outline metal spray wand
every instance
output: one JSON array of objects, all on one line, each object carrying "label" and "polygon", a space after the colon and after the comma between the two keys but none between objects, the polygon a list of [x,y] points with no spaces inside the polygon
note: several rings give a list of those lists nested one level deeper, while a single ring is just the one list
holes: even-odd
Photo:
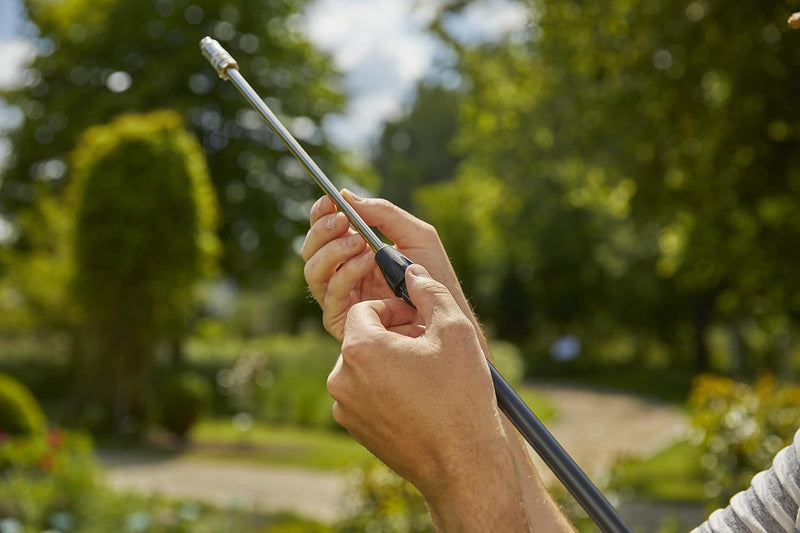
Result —
[{"label": "metal spray wand", "polygon": [[[327,177],[253,89],[238,70],[238,64],[228,52],[215,40],[205,36],[200,42],[201,51],[222,79],[231,82],[243,96],[262,117],[270,128],[311,175],[316,182],[334,202],[341,211],[345,213],[354,229],[362,235],[376,253],[376,261],[390,287],[396,295],[412,305],[405,286],[405,269],[414,263],[391,246],[383,243],[352,207],[345,200]],[[602,531],[610,533],[630,533],[629,529],[614,508],[490,362],[489,366],[499,407]]]}]

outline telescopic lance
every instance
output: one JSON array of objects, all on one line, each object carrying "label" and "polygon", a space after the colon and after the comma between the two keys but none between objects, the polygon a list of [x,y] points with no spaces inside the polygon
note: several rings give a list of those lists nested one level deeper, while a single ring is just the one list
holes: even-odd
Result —
[{"label": "telescopic lance", "polygon": [[[347,202],[332,183],[239,72],[237,61],[216,41],[208,36],[199,41],[201,50],[221,79],[230,81],[259,114],[292,154],[347,217],[354,229],[360,233],[376,253],[376,261],[388,284],[396,295],[413,305],[408,295],[405,282],[405,270],[413,262],[391,246],[384,243]],[[601,530],[610,533],[629,533],[630,529],[621,519],[614,508],[490,362],[489,366],[499,407]]]}]

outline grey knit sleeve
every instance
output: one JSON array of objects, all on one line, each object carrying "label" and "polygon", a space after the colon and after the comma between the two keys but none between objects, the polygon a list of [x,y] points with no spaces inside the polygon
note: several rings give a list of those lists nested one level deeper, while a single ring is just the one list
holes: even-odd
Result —
[{"label": "grey knit sleeve", "polygon": [[800,502],[800,429],[794,436],[794,442],[779,452],[774,459],[771,468],[754,476],[750,487],[732,497],[727,508],[717,510],[710,515],[707,521],[694,529],[692,533],[743,533],[756,532],[763,533],[796,532],[800,531],[800,517],[798,513]]}]

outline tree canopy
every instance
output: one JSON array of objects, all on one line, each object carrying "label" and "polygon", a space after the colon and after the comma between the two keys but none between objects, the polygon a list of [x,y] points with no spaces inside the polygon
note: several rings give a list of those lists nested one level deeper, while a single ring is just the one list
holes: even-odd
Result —
[{"label": "tree canopy", "polygon": [[58,194],[71,179],[72,168],[66,156],[75,146],[79,135],[91,125],[103,123],[118,113],[175,108],[202,143],[220,201],[220,236],[224,244],[223,271],[244,281],[259,280],[280,268],[305,223],[307,203],[318,196],[311,181],[231,86],[219,79],[198,51],[199,40],[207,34],[216,38],[236,57],[255,89],[264,95],[321,166],[332,172],[345,172],[346,167],[330,147],[320,125],[324,115],[339,110],[344,100],[328,58],[308,44],[301,30],[304,0],[248,0],[236,2],[221,0],[98,0],[26,0],[25,5],[36,34],[38,54],[28,71],[23,88],[0,95],[25,115],[20,127],[10,135],[13,150],[0,187],[0,210],[20,227],[19,249],[31,246],[23,214],[43,196]]},{"label": "tree canopy", "polygon": [[[800,304],[798,268],[800,143],[800,42],[785,26],[786,16],[800,4],[699,1],[678,4],[656,0],[634,3],[618,0],[607,2],[531,2],[528,30],[500,43],[478,46],[454,43],[466,82],[454,147],[463,158],[452,184],[419,192],[459,264],[471,285],[480,308],[498,330],[522,339],[550,326],[554,332],[592,328],[596,334],[614,325],[672,342],[674,350],[693,353],[700,368],[708,365],[707,333],[711,323],[730,323],[752,350],[763,355],[785,341]],[[466,200],[450,201],[459,194],[469,196],[473,204],[496,202],[480,222],[470,223],[481,210]],[[485,244],[480,234],[495,234],[499,249]],[[441,18],[432,27],[447,38]],[[461,9],[466,2],[454,2],[444,11]]]}]

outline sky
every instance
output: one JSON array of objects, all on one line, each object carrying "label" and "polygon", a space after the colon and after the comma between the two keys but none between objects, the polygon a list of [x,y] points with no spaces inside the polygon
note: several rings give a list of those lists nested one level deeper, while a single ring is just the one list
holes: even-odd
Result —
[{"label": "sky", "polygon": [[[335,142],[345,148],[366,152],[379,135],[383,122],[397,117],[408,104],[418,81],[431,73],[433,67],[447,62],[447,54],[441,45],[423,31],[434,14],[436,0],[317,0],[307,12],[306,31],[314,44],[329,53],[344,76],[345,87],[350,97],[349,106],[343,115],[327,117],[324,127]],[[449,28],[460,40],[476,42],[494,39],[506,32],[522,29],[527,22],[526,9],[512,0],[479,0],[462,16],[452,19]],[[19,78],[24,67],[34,56],[34,50],[30,43],[20,36],[25,23],[20,0],[0,0],[0,89],[11,87]],[[0,158],[4,148],[0,142]]]}]

